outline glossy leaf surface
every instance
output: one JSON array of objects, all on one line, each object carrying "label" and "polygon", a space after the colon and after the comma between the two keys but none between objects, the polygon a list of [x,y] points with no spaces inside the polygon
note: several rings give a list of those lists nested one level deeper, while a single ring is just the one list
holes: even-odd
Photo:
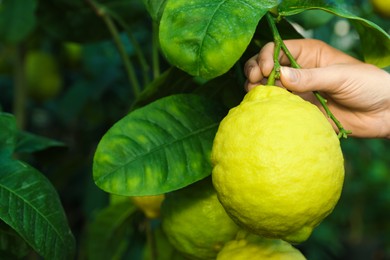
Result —
[{"label": "glossy leaf surface", "polygon": [[160,194],[186,186],[211,174],[210,155],[212,144],[218,125],[224,114],[213,102],[200,96],[183,94],[170,96],[156,101],[144,107],[132,112],[115,124],[102,138],[97,148],[94,159],[93,172],[95,183],[102,189],[113,194],[124,195],[147,195]]},{"label": "glossy leaf surface", "polygon": [[67,224],[67,220],[57,193],[53,186],[40,172],[28,165],[20,161],[10,159],[6,160],[0,160],[1,167],[0,182],[0,218],[11,227],[35,250],[46,259],[70,259],[74,252],[75,246],[74,238]]},{"label": "glossy leaf surface", "polygon": [[160,23],[160,39],[161,47],[167,59],[174,65],[192,75],[202,77],[208,79],[216,77],[228,71],[242,55],[252,38],[259,21],[266,12],[271,8],[277,5],[277,1],[239,0],[198,0],[194,1],[176,0],[167,2]]}]

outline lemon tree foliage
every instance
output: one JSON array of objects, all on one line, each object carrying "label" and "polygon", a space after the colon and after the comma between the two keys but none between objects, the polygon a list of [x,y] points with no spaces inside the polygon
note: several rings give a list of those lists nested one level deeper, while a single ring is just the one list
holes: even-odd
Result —
[{"label": "lemon tree foliage", "polygon": [[46,178],[39,172],[21,161],[11,160],[6,162],[2,161],[2,172],[0,176],[0,218],[6,223],[17,231],[30,245],[34,249],[40,254],[48,259],[68,259],[74,252],[74,239],[72,234],[68,227],[66,218],[56,191]]},{"label": "lemon tree foliage", "polygon": [[[366,61],[381,67],[389,66],[390,62],[389,54],[383,55],[384,50],[390,54],[390,39],[388,34],[381,28],[375,24],[351,13],[342,1],[326,1],[322,0],[310,1],[297,0],[283,1],[278,5],[278,1],[230,1],[226,0],[204,1],[167,1],[162,15],[160,27],[160,40],[162,49],[167,59],[174,65],[192,75],[208,78],[213,78],[226,72],[234,65],[244,52],[251,40],[254,34],[259,21],[267,11],[271,10],[281,16],[287,17],[311,9],[320,9],[341,17],[349,19],[356,27],[361,37],[362,50]],[[155,16],[155,10],[150,14]],[[162,6],[161,1],[158,6]]]},{"label": "lemon tree foliage", "polygon": [[278,7],[279,16],[289,16],[303,12],[307,10],[314,9],[323,10],[338,16],[349,19],[356,28],[360,36],[361,49],[363,53],[365,61],[381,67],[385,67],[390,65],[390,35],[384,31],[381,27],[370,21],[355,15],[348,10],[343,1],[333,1],[317,0],[313,1],[292,0],[288,1],[283,1]]},{"label": "lemon tree foliage", "polygon": [[[123,196],[123,202],[107,202],[107,194],[96,188],[93,182],[85,183],[92,166],[89,159],[99,138],[103,137],[97,149],[92,172],[97,186],[110,193],[136,196],[167,193],[187,186],[209,175],[212,170],[210,159],[211,147],[219,125],[228,108],[236,106],[245,94],[242,86],[244,81],[243,68],[244,62],[258,52],[260,48],[274,36],[263,17],[269,10],[277,19],[277,26],[283,39],[301,38],[291,21],[308,10],[320,11],[330,16],[305,24],[297,23],[305,29],[326,23],[325,28],[316,28],[326,42],[331,43],[338,36],[333,34],[334,16],[344,17],[357,28],[362,48],[358,49],[354,41],[352,51],[369,62],[381,66],[389,65],[389,36],[379,26],[348,11],[350,4],[366,18],[387,26],[387,20],[377,20],[372,11],[359,7],[363,0],[328,1],[322,0],[188,0],[56,0],[48,1],[26,0],[0,0],[0,110],[13,111],[22,92],[18,91],[26,72],[21,70],[26,63],[27,53],[31,50],[41,50],[55,55],[64,85],[58,97],[51,96],[47,101],[31,102],[23,100],[28,109],[24,131],[15,126],[15,118],[9,114],[0,113],[0,259],[20,259],[35,252],[45,259],[66,259],[83,258],[102,259],[137,258],[144,250],[146,259],[155,259],[156,249],[161,259],[181,259],[180,252],[172,247],[158,220],[147,219],[128,197]],[[344,243],[358,247],[360,231],[381,234],[373,240],[388,245],[390,237],[384,226],[390,203],[385,191],[389,189],[385,148],[382,141],[347,139],[344,143],[348,171],[342,205],[313,232],[313,236],[301,246],[308,259],[328,259],[316,257],[329,251],[340,257]],[[257,241],[242,239],[228,243],[220,257],[232,257],[231,250],[243,248],[258,250]],[[50,134],[71,141],[68,153],[61,149],[47,156],[45,149],[62,146],[60,142],[32,134],[31,130]],[[83,50],[78,62],[71,65],[63,47],[68,42],[82,44]],[[155,246],[145,246],[147,223],[157,230]],[[138,79],[141,91],[139,95],[130,91],[134,81],[127,81],[126,75],[131,73]],[[80,256],[74,257],[75,243],[63,209],[69,211],[71,228],[74,228]],[[49,178],[29,164],[42,168]],[[119,121],[124,111],[133,111]],[[49,78],[46,71],[38,79]],[[20,120],[19,110],[15,109],[16,118]],[[291,157],[288,153],[281,161]],[[60,200],[55,188],[59,188]],[[110,130],[104,135],[104,131],[111,126]],[[210,219],[206,216],[203,224]]]},{"label": "lemon tree foliage", "polygon": [[204,0],[192,1],[178,0],[176,1],[168,1],[165,7],[160,24],[160,39],[161,47],[167,59],[176,66],[192,75],[199,76],[205,78],[213,78],[227,72],[241,56],[250,42],[260,19],[269,9],[277,5],[277,0],[260,1],[256,0],[216,0],[212,1]]},{"label": "lemon tree foliage", "polygon": [[224,114],[222,110],[210,100],[197,95],[187,94],[181,94],[163,98],[148,105],[132,112],[115,124],[102,138],[97,148],[94,159],[93,172],[95,183],[102,189],[113,194],[134,196],[139,195],[153,195],[163,193],[183,187],[203,178],[211,173],[211,167],[209,159],[213,139],[220,121]]},{"label": "lemon tree foliage", "polygon": [[0,129],[2,129],[0,136],[0,162],[1,166],[0,183],[0,219],[17,232],[34,250],[47,259],[69,259],[75,251],[75,243],[74,238],[68,225],[66,217],[59,198],[57,192],[48,180],[37,170],[25,163],[11,158],[13,152],[17,144],[17,130],[14,117],[8,114],[0,113]]}]

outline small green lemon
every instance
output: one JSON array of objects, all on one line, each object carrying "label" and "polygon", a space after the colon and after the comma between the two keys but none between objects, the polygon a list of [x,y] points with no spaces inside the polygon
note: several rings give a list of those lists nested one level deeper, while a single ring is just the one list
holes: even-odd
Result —
[{"label": "small green lemon", "polygon": [[162,194],[160,195],[140,196],[136,196],[130,197],[133,203],[141,210],[142,210],[146,217],[150,219],[154,219],[160,217],[160,213],[161,205],[166,195]]},{"label": "small green lemon", "polygon": [[260,260],[264,259],[275,260],[304,260],[306,259],[302,253],[297,249],[290,244],[282,240],[278,239],[270,239],[262,238],[258,236],[249,236],[249,237],[228,242],[225,245],[222,249],[218,254],[216,260]]},{"label": "small green lemon", "polygon": [[231,220],[218,200],[216,193],[212,185],[211,179],[209,177],[177,191],[167,194],[162,206],[162,227],[170,243],[180,252],[189,259],[215,259],[216,256],[226,242],[234,239],[239,229],[237,225]]},{"label": "small green lemon", "polygon": [[314,229],[326,216],[330,214],[338,201],[343,186],[344,174],[343,157],[338,138],[330,124],[318,108],[314,105],[291,93],[284,89],[273,86],[257,86],[247,94],[241,104],[230,110],[227,116],[222,120],[215,138],[212,150],[213,173],[212,173],[213,183],[219,198],[226,211],[237,224],[249,231],[261,236],[269,238],[279,238],[289,242],[298,243],[307,239]]},{"label": "small green lemon", "polygon": [[51,99],[57,96],[61,92],[63,85],[63,80],[59,69],[58,64],[55,58],[52,54],[37,50],[34,50],[27,53],[26,57],[25,66],[26,79],[28,84],[28,92],[31,97],[39,101],[43,101]]}]

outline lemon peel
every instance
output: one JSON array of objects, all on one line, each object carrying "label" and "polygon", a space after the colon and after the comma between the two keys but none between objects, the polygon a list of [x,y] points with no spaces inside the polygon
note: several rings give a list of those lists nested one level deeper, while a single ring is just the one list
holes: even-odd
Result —
[{"label": "lemon peel", "polygon": [[246,260],[250,259],[254,260],[258,259],[281,260],[306,260],[305,256],[297,249],[290,244],[282,240],[278,239],[269,239],[253,236],[248,236],[250,237],[230,241],[226,244],[218,254],[216,260]]},{"label": "lemon peel", "polygon": [[341,193],[344,179],[344,168],[343,157],[338,138],[329,122],[316,106],[291,93],[284,89],[273,86],[264,86],[260,85],[251,90],[244,98],[240,105],[230,110],[228,114],[222,121],[217,132],[212,149],[212,157],[213,169],[212,173],[213,183],[221,203],[227,212],[238,225],[255,234],[270,238],[279,238],[292,243],[299,243],[305,241],[320,222],[331,213],[338,201]]}]

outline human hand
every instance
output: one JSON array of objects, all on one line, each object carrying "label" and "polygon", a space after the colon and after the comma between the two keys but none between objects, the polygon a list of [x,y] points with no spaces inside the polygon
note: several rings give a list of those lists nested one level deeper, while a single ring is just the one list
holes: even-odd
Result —
[{"label": "human hand", "polygon": [[[312,91],[319,91],[327,101],[327,105],[337,119],[341,122],[345,129],[352,131],[352,136],[369,138],[380,137],[390,138],[390,74],[372,65],[360,61],[332,47],[321,41],[309,39],[302,39],[298,40],[286,40],[285,43],[297,63],[301,65],[302,69],[295,69],[288,67],[290,63],[286,55],[282,51],[279,60],[281,65],[280,80],[275,84],[287,89],[318,106],[324,112],[323,108],[313,95]],[[273,57],[274,43],[268,43],[262,49],[259,54],[248,60],[244,69],[247,79],[245,86],[247,91],[260,84],[265,84],[274,66]],[[332,120],[329,119],[336,131],[337,129]]]}]

